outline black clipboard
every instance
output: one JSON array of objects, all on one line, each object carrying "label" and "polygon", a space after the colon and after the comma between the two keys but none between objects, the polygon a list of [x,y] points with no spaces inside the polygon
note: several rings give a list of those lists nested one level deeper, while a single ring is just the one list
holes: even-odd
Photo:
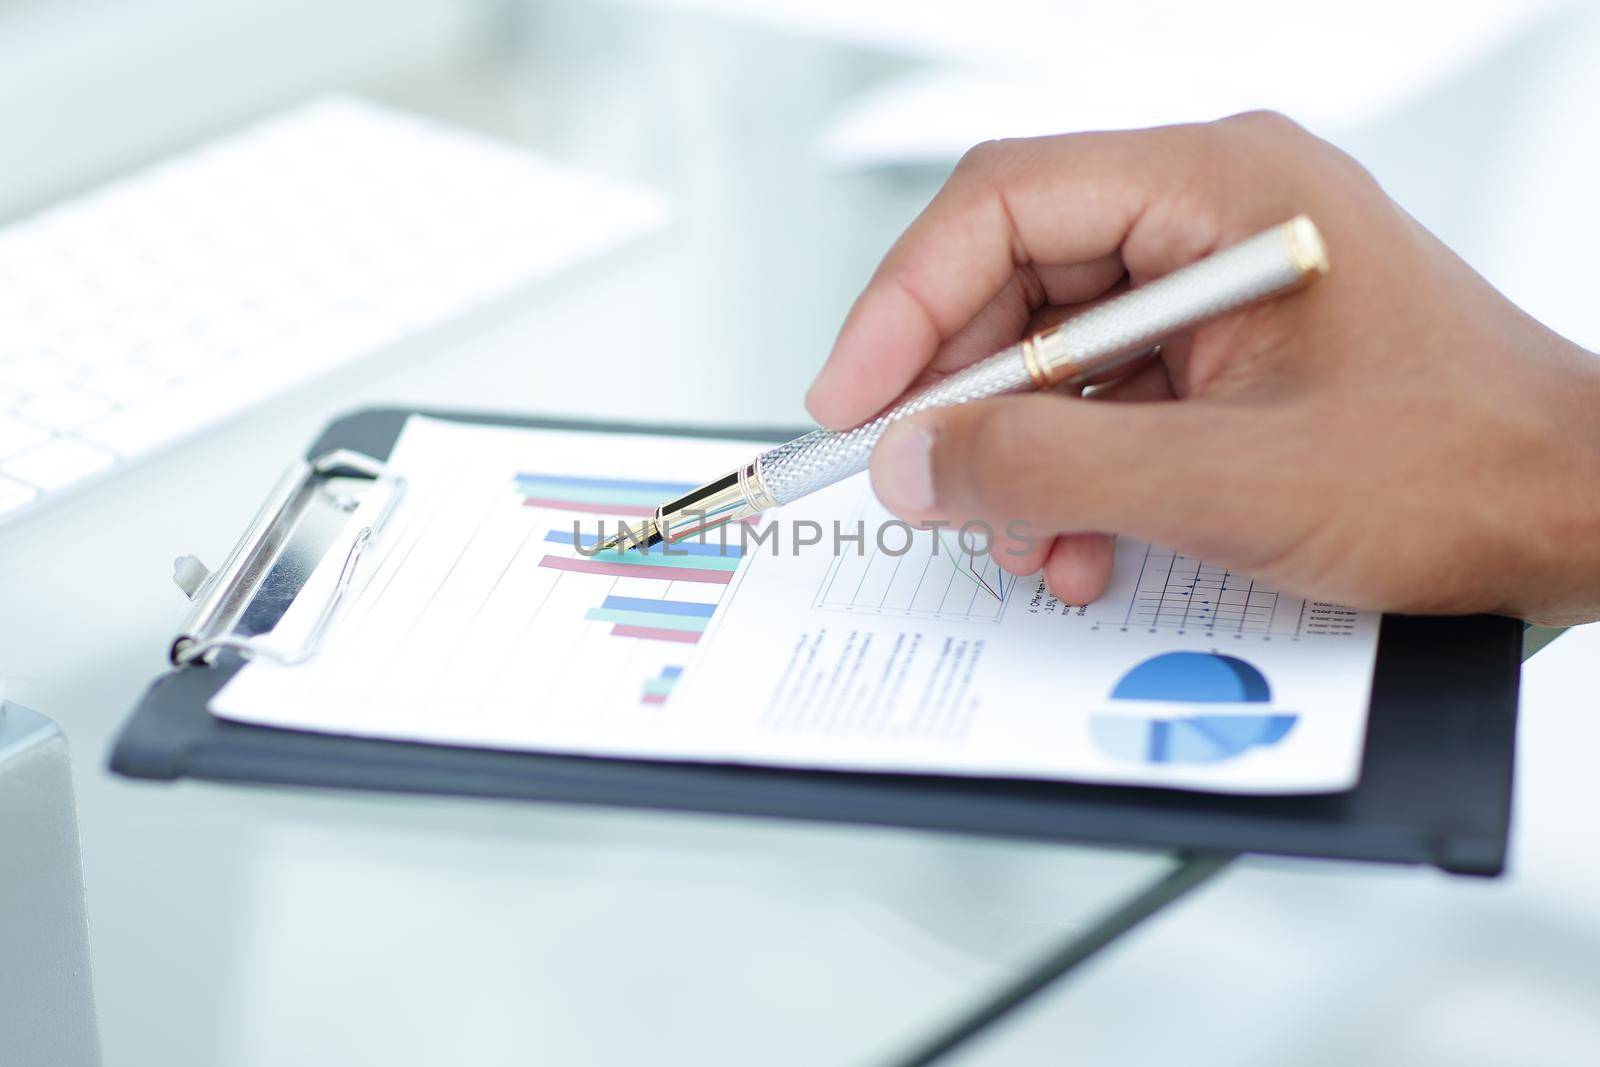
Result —
[{"label": "black clipboard", "polygon": [[[1345,794],[1288,797],[1226,796],[1147,788],[639,761],[461,748],[325,735],[227,722],[209,714],[206,703],[244,660],[225,647],[208,664],[170,671],[149,687],[113,746],[109,767],[118,775],[157,780],[189,779],[504,798],[852,823],[1051,841],[1182,850],[1191,853],[1256,853],[1431,865],[1455,873],[1498,875],[1505,867],[1523,624],[1503,617],[1384,617],[1360,784]],[[343,449],[383,459],[412,413],[472,423],[587,431],[784,440],[796,431],[599,423],[468,413],[376,409],[354,413],[331,423],[306,453],[313,458]]]}]

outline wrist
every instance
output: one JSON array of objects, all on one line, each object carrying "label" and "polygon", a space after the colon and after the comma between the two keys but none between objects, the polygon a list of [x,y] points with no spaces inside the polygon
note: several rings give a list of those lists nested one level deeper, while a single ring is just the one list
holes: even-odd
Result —
[{"label": "wrist", "polygon": [[1562,377],[1562,397],[1547,426],[1552,442],[1550,465],[1538,477],[1545,500],[1532,516],[1538,568],[1514,613],[1527,620],[1552,625],[1571,625],[1600,619],[1600,356],[1564,341],[1570,374]]}]

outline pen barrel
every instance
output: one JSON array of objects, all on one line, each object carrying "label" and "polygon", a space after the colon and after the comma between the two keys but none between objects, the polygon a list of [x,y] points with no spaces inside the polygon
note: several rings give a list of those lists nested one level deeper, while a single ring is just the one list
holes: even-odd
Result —
[{"label": "pen barrel", "polygon": [[1303,215],[1139,287],[908,396],[860,426],[844,431],[818,430],[764,452],[756,461],[753,484],[765,490],[761,504],[787,504],[865,469],[875,445],[890,424],[917,413],[993,397],[1067,385],[1086,385],[1120,374],[1159,340],[1255,301],[1293,289],[1327,268],[1326,252],[1314,225]]},{"label": "pen barrel", "polygon": [[1034,389],[1034,382],[1019,344],[985,359],[902,400],[864,424],[845,431],[817,430],[762,453],[756,462],[759,479],[774,502],[784,505],[866,469],[874,446],[891,423],[919,412]]},{"label": "pen barrel", "polygon": [[1075,316],[1031,338],[1039,371],[1037,382],[1043,389],[1063,384],[1089,385],[1122,372],[1128,354],[1136,355],[1162,339],[1249,304],[1299,287],[1310,277],[1328,269],[1322,239],[1308,218],[1301,216],[1203,258]]}]

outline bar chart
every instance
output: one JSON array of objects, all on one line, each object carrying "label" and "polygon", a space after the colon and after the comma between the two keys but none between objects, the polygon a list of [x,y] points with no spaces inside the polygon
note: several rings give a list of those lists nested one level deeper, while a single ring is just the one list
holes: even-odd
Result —
[{"label": "bar chart", "polygon": [[[730,582],[744,552],[738,546],[688,543],[672,546],[670,556],[658,549],[649,553],[604,551],[587,556],[543,555],[540,568],[615,579],[646,580],[661,583],[684,582],[724,586]],[[585,619],[612,623],[613,636],[695,644],[715,611],[715,602],[674,598],[666,593],[665,585],[660,596],[606,595],[600,604],[586,611]],[[573,531],[553,530],[546,532],[545,543],[572,548],[593,549],[598,537]]]},{"label": "bar chart", "polygon": [[615,636],[697,643],[715,610],[715,604],[674,600],[663,597],[636,597],[607,595],[599,607],[589,609],[585,616],[589,620],[614,623],[611,633]]},{"label": "bar chart", "polygon": [[641,699],[642,704],[664,704],[682,673],[682,667],[677,665],[662,666],[659,674],[644,683]]},{"label": "bar chart", "polygon": [[576,476],[534,472],[519,472],[515,479],[515,490],[523,497],[525,506],[550,508],[565,511],[608,516],[646,517],[652,515],[657,506],[694,488],[693,483],[649,480],[626,480]]},{"label": "bar chart", "polygon": [[[613,661],[639,685],[641,705],[664,705],[685,669],[671,647],[693,646],[701,640],[745,554],[743,545],[688,541],[644,551],[597,551],[605,531],[583,516],[620,519],[648,516],[661,502],[690,488],[686,483],[598,478],[520,472],[511,488],[532,521],[540,548],[537,570],[554,576],[556,583],[546,601],[550,611],[577,611],[577,622],[603,624],[608,645],[614,639],[636,649]],[[581,654],[583,658],[605,654],[597,648]]]},{"label": "bar chart", "polygon": [[[666,581],[683,581],[727,586],[738,566],[744,551],[737,545],[681,543],[670,547],[660,546],[647,553],[638,551],[603,551],[572,557],[550,554],[541,561],[541,566],[573,572],[621,578],[654,578]],[[545,543],[591,549],[599,541],[595,535],[553,529],[546,534]]]}]

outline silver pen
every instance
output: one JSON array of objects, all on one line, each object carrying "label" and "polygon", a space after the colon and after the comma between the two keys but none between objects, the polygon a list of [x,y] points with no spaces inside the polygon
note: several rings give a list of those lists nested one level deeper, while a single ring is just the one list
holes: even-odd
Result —
[{"label": "silver pen", "polygon": [[1328,270],[1326,248],[1312,220],[1299,216],[1101,304],[903,398],[866,423],[845,431],[818,430],[759,454],[754,460],[657,508],[654,515],[606,540],[595,551],[641,549],[681,540],[804,497],[865,469],[877,440],[891,423],[916,413],[1002,395],[1104,382],[1124,374],[1162,339],[1243,306],[1296,288]]}]

